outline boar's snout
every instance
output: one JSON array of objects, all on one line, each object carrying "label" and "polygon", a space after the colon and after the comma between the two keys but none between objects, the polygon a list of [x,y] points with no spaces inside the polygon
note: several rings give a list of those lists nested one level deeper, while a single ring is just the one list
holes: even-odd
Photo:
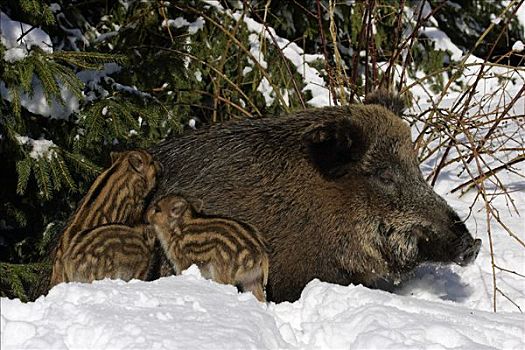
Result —
[{"label": "boar's snout", "polygon": [[455,254],[455,257],[451,260],[455,263],[461,266],[465,266],[471,263],[476,259],[481,247],[482,241],[481,239],[473,239],[470,233],[463,222],[459,221],[459,219],[454,212],[453,217],[458,218],[454,225],[453,230],[457,236],[459,240]]},{"label": "boar's snout", "polygon": [[465,266],[471,263],[476,259],[481,247],[482,239],[474,239],[464,223],[460,219],[456,213],[450,208],[446,208],[447,213],[446,218],[439,219],[439,215],[436,215],[436,220],[428,226],[423,227],[421,238],[418,243],[420,261],[436,262],[443,263],[454,263],[461,266]]},{"label": "boar's snout", "polygon": [[471,241],[466,244],[465,250],[461,251],[457,257],[454,261],[456,263],[461,266],[465,266],[473,262],[476,258],[480,250],[481,244],[482,243],[481,239],[476,239],[474,240],[469,240]]}]

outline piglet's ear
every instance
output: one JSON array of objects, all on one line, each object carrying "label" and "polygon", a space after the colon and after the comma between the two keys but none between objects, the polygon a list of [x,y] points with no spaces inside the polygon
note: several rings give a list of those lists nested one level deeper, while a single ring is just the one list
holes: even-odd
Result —
[{"label": "piglet's ear", "polygon": [[128,160],[132,168],[136,171],[140,173],[143,172],[144,168],[144,163],[143,159],[140,155],[140,154],[135,152],[131,152],[128,157]]},{"label": "piglet's ear", "polygon": [[203,207],[204,207],[204,203],[202,199],[198,198],[200,199],[195,199],[192,204],[193,204],[193,207],[197,213],[199,213],[201,212]]},{"label": "piglet's ear", "polygon": [[333,120],[318,124],[313,125],[305,131],[302,137],[303,144],[304,144],[311,162],[323,175],[329,178],[336,178],[344,175],[344,166],[355,158],[354,149],[360,149],[355,146],[355,141],[359,142],[358,134],[351,124],[350,119],[342,119]]},{"label": "piglet's ear", "polygon": [[110,156],[111,162],[112,164],[116,162],[120,156],[122,154],[118,152],[110,152]]}]

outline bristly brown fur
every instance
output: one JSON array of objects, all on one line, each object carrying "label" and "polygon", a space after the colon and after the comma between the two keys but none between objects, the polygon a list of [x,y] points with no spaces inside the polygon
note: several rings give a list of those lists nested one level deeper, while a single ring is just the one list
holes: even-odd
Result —
[{"label": "bristly brown fur", "polygon": [[160,199],[150,206],[147,212],[147,221],[154,227],[162,247],[178,273],[195,263],[199,266],[204,277],[212,279],[219,283],[236,285],[244,291],[251,291],[259,301],[265,301],[264,289],[267,282],[269,265],[266,244],[257,230],[250,225],[227,218],[199,215],[194,209],[184,198],[174,195],[170,195]]},{"label": "bristly brown fur", "polygon": [[70,242],[78,235],[84,235],[80,232],[105,224],[114,223],[134,225],[141,221],[145,199],[152,190],[156,184],[156,177],[160,170],[160,164],[154,160],[148,152],[141,150],[136,150],[116,154],[112,153],[112,165],[96,179],[80,203],[76,211],[59,239],[54,255],[53,270],[50,283],[50,287],[65,281],[61,278],[64,274],[62,257],[65,251],[69,249]]},{"label": "bristly brown fur", "polygon": [[364,103],[369,105],[372,104],[380,105],[388,109],[398,116],[402,116],[406,106],[404,101],[399,94],[390,91],[385,89],[378,89],[368,94],[365,98]]},{"label": "bristly brown fur", "polygon": [[82,233],[82,235],[74,235],[62,258],[63,270],[63,275],[61,279],[65,282],[89,282],[106,278],[119,279],[126,281],[133,279],[147,280],[156,237],[151,227],[144,225],[139,225],[132,227],[119,224],[109,224],[100,226]]}]

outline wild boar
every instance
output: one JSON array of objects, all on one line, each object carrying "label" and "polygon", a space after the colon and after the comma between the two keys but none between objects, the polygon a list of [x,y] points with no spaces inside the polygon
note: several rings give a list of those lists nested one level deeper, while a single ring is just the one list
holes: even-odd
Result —
[{"label": "wild boar", "polygon": [[168,139],[150,150],[165,169],[156,196],[176,192],[203,200],[203,211],[235,218],[252,224],[262,232],[271,249],[267,298],[276,302],[297,300],[306,283],[315,278],[344,285],[352,283],[370,286],[381,280],[401,277],[422,262],[441,262],[465,265],[476,259],[482,240],[473,238],[457,214],[425,181],[419,168],[408,125],[392,112],[380,105],[351,105],[343,107],[328,107],[301,111],[287,116],[235,121],[207,127]]}]

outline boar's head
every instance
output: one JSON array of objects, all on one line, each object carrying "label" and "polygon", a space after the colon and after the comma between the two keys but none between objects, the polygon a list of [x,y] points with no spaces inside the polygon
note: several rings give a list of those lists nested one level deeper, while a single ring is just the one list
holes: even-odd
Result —
[{"label": "boar's head", "polygon": [[482,240],[473,238],[457,214],[425,181],[419,168],[417,156],[411,141],[410,129],[401,119],[382,107],[371,105],[367,106],[352,106],[349,117],[327,119],[311,126],[303,135],[303,141],[311,162],[320,174],[331,184],[328,197],[334,197],[334,191],[339,191],[338,203],[332,207],[335,212],[340,210],[341,204],[349,211],[345,225],[349,225],[349,234],[334,236],[341,248],[341,260],[347,271],[354,274],[353,280],[367,284],[381,276],[396,276],[406,272],[423,262],[457,263],[463,267],[476,259]]}]

